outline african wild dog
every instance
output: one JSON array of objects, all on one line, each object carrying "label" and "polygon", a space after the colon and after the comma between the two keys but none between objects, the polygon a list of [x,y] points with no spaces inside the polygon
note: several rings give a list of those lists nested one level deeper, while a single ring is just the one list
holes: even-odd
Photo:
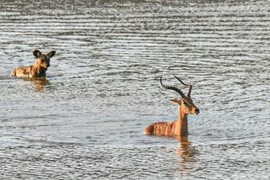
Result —
[{"label": "african wild dog", "polygon": [[54,56],[56,52],[54,51],[49,52],[51,53],[46,54],[42,54],[39,50],[35,50],[33,53],[33,54],[36,58],[34,64],[30,66],[24,66],[16,68],[11,72],[10,76],[12,76],[24,78],[31,78],[44,77],[46,76],[46,72],[48,68],[50,65],[50,58]]}]

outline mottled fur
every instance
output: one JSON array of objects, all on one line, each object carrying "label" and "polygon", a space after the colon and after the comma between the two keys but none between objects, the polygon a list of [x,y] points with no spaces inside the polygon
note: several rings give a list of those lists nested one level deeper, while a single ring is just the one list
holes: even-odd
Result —
[{"label": "mottled fur", "polygon": [[34,64],[30,66],[24,66],[16,68],[11,72],[10,76],[25,78],[33,78],[42,77],[46,77],[46,72],[48,68],[50,65],[50,58],[54,56],[56,52],[54,51],[49,52],[51,53],[46,54],[42,54],[39,50],[35,50],[33,53],[33,54],[36,58]]}]

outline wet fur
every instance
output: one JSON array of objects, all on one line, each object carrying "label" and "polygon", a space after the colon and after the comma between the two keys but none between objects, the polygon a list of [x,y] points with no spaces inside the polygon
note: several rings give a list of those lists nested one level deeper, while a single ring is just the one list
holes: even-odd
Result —
[{"label": "wet fur", "polygon": [[144,134],[149,135],[153,135],[168,136],[172,137],[177,136],[174,133],[176,124],[175,126],[176,121],[172,122],[158,122],[151,125],[146,128],[145,127]]},{"label": "wet fur", "polygon": [[39,68],[32,65],[33,66],[24,66],[16,68],[12,71],[11,76],[25,78],[31,78],[40,77],[44,77],[46,76],[46,72],[47,68]]},{"label": "wet fur", "polygon": [[170,122],[157,122],[152,124],[148,126],[144,129],[144,134],[149,135],[165,136],[170,137],[187,137],[188,135],[188,122],[187,118],[188,114],[197,114],[199,113],[199,109],[194,105],[192,100],[190,96],[188,96],[183,98],[177,99],[171,99],[170,101],[178,105],[178,118],[176,121]]},{"label": "wet fur", "polygon": [[33,53],[36,58],[34,64],[30,66],[24,66],[16,68],[11,72],[10,76],[18,77],[23,78],[33,78],[42,77],[46,77],[46,72],[48,68],[50,65],[50,58],[54,56],[55,55],[55,51],[53,51],[47,54],[42,54],[39,50],[35,50]]}]

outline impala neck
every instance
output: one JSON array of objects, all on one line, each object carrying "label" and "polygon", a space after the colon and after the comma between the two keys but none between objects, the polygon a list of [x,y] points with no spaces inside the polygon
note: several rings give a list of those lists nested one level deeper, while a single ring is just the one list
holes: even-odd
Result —
[{"label": "impala neck", "polygon": [[181,106],[179,106],[179,109],[178,118],[176,122],[176,126],[175,133],[177,136],[182,136],[180,137],[187,136],[188,136],[188,123],[187,118],[188,114],[187,114],[183,111],[181,110]]}]

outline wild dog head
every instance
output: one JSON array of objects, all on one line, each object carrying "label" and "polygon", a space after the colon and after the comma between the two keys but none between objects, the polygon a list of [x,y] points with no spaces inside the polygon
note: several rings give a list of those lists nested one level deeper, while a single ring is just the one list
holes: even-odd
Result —
[{"label": "wild dog head", "polygon": [[50,68],[50,58],[54,56],[56,52],[54,51],[52,51],[46,54],[41,53],[39,50],[35,50],[33,53],[33,54],[36,58],[34,64],[35,67],[44,68],[46,71],[49,66]]}]

